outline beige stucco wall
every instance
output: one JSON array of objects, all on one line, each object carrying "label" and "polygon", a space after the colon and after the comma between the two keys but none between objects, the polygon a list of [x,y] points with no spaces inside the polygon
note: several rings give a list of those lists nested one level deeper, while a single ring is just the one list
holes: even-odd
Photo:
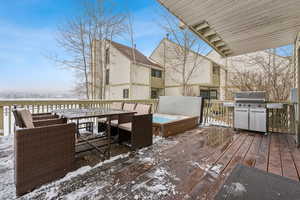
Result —
[{"label": "beige stucco wall", "polygon": [[113,85],[118,84],[129,83],[130,81],[130,64],[131,64],[130,60],[116,49],[113,47],[111,47],[110,50],[111,54],[110,61],[111,61],[108,67],[110,70],[110,84]]},{"label": "beige stucco wall", "polygon": [[[130,89],[130,85],[128,84],[123,84],[125,85],[115,86],[110,86],[106,93],[106,99],[108,100],[123,99],[123,89]],[[130,90],[129,93],[130,95]]]},{"label": "beige stucco wall", "polygon": [[138,64],[132,64],[132,83],[145,84],[150,85],[150,77],[151,69],[147,66],[142,65]]},{"label": "beige stucco wall", "polygon": [[149,99],[150,97],[150,88],[149,86],[133,85],[132,84],[131,90],[132,94],[131,99]]},{"label": "beige stucco wall", "polygon": [[[112,99],[113,96],[115,96],[115,91],[113,90],[117,88],[111,89],[114,87],[123,84],[129,84],[130,80],[130,63],[131,63],[129,59],[112,46],[110,46],[110,62],[107,66],[107,69],[109,69],[109,86],[105,85],[105,72],[103,68],[103,87],[106,87],[105,92],[105,98],[108,99]],[[94,50],[92,56],[92,70],[91,77],[92,85],[94,85],[94,96],[95,100],[100,98],[99,93],[99,88],[101,88],[100,82],[101,72],[102,68],[99,62],[100,58],[98,57],[100,56],[99,51],[99,40],[98,42],[94,42]],[[103,58],[102,59],[104,62],[105,58],[105,54],[103,53]],[[116,95],[119,97],[123,93]],[[105,52],[104,48],[103,52]],[[109,93],[112,92],[112,94]]]},{"label": "beige stucco wall", "polygon": [[[178,46],[174,43],[168,40],[164,39],[160,44],[154,51],[150,57],[153,60],[159,63],[163,66],[165,66],[165,87],[172,86],[181,85],[183,81],[182,80],[182,74],[174,70],[174,66],[180,62],[176,59],[175,50]],[[201,56],[199,56],[197,62],[197,66],[194,71],[190,79],[189,80],[189,84],[212,84],[212,80],[211,73],[212,63],[208,60]],[[191,52],[187,60],[186,69],[187,72],[191,71],[194,65],[195,54]]]},{"label": "beige stucco wall", "polygon": [[182,87],[171,87],[169,88],[165,88],[165,95],[168,96],[181,96],[182,94]]},{"label": "beige stucco wall", "polygon": [[[174,71],[173,65],[174,66],[179,62],[173,59],[176,58],[174,51],[177,47],[176,44],[166,39],[164,39],[153,52],[150,57],[153,60],[159,63],[163,66],[165,66],[165,88],[166,86],[165,93],[167,95],[172,95],[176,96],[182,94],[182,87],[180,86],[182,83],[182,74]],[[210,87],[214,85],[212,73],[213,63],[211,60],[203,56],[199,56],[198,61],[197,68],[194,70],[192,75],[188,82],[190,95],[196,96],[200,95],[200,91],[199,87],[201,86],[206,87]],[[191,70],[194,65],[194,61],[195,53],[192,52],[188,58],[187,65],[187,71],[191,71]]]}]

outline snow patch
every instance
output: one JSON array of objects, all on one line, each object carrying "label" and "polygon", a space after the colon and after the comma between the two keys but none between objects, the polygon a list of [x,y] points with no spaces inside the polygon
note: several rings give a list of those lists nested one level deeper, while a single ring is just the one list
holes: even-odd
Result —
[{"label": "snow patch", "polygon": [[175,186],[170,180],[174,177],[177,178],[176,177],[168,172],[165,168],[161,167],[159,167],[153,172],[149,174],[150,179],[147,181],[137,185],[133,187],[132,192],[139,189],[143,189],[147,191],[147,195],[150,199],[154,199],[154,195],[160,198],[167,195],[172,194],[174,195],[178,193]]},{"label": "snow patch", "polygon": [[109,159],[99,163],[92,168],[95,168],[100,167],[104,165],[104,164],[108,164],[113,162],[119,159],[122,159],[128,157],[130,153],[128,152],[129,153],[122,154],[112,157]]},{"label": "snow patch", "polygon": [[234,182],[236,183],[231,183],[230,186],[226,185],[224,185],[224,188],[228,191],[229,191],[235,196],[242,196],[246,191],[247,193],[247,191],[244,185],[238,182]]},{"label": "snow patch", "polygon": [[139,158],[140,161],[144,163],[154,163],[154,158],[148,157],[144,157],[146,158]]}]

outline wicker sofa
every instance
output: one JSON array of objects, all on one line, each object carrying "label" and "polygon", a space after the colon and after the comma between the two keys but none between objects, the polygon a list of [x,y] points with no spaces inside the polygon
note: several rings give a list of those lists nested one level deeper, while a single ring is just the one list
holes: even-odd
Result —
[{"label": "wicker sofa", "polygon": [[[40,120],[34,121],[31,119],[34,127],[27,127],[24,123],[21,115],[19,115],[20,118],[15,120],[20,124],[24,124],[22,128],[17,126],[15,130],[14,140],[15,144],[14,146],[15,154],[15,174],[16,194],[19,196],[32,190],[37,187],[61,177],[73,169],[75,154],[75,141],[76,125],[73,123],[68,124],[65,119],[58,119],[58,118],[47,120]],[[18,111],[14,111],[15,116],[18,116]]]}]

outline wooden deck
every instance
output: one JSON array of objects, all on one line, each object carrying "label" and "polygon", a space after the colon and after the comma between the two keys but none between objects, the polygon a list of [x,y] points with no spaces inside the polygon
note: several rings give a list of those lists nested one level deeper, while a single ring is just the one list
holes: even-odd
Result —
[{"label": "wooden deck", "polygon": [[[268,136],[247,132],[243,132],[237,133],[231,129],[218,127],[209,127],[196,129],[165,139],[161,139],[162,142],[155,142],[153,146],[139,151],[126,157],[96,168],[94,168],[87,173],[60,184],[57,189],[59,192],[57,198],[61,198],[70,193],[79,190],[83,187],[82,182],[86,188],[93,188],[93,196],[86,196],[82,198],[113,199],[165,199],[169,200],[196,199],[213,199],[214,197],[233,169],[238,163],[253,167],[293,179],[299,181],[300,159],[300,150],[296,146],[291,135],[285,134],[273,134]],[[41,191],[35,192],[36,196],[30,196],[30,199],[38,199],[48,191],[39,190]],[[158,184],[166,189],[161,191],[157,191]]]},{"label": "wooden deck", "polygon": [[[160,199],[179,199],[213,199],[219,189],[234,168],[238,163],[257,168],[272,173],[290,178],[299,181],[300,159],[300,152],[297,148],[291,134],[273,134],[266,136],[260,134],[243,131],[238,133],[229,128],[211,127],[195,129],[168,139],[178,142],[176,145],[165,147],[164,151],[159,151],[151,156],[156,160],[155,164],[150,164],[143,168],[139,162],[132,164],[129,169],[123,170],[118,173],[119,179],[128,183],[136,181],[137,177],[143,176],[150,171],[155,171],[158,167],[163,167],[170,170],[171,174],[175,175],[179,181],[172,181],[176,186],[177,194]],[[149,181],[144,176],[144,182]]]},{"label": "wooden deck", "polygon": [[[167,157],[172,157],[180,163],[186,162],[186,160],[180,160],[187,157],[198,162],[200,167],[186,173],[187,169],[180,166],[176,172],[177,175],[184,174],[180,178],[184,181],[178,185],[182,187],[182,192],[189,195],[193,199],[212,199],[232,170],[238,163],[253,167],[272,173],[299,181],[300,159],[300,151],[296,147],[295,143],[291,135],[285,134],[272,134],[267,136],[263,136],[257,133],[243,132],[237,134],[231,129],[213,127],[209,127],[200,132],[198,137],[192,133],[187,145],[178,144],[179,146],[173,148],[176,152],[169,151],[165,152]],[[178,152],[175,149],[182,149],[182,152]]]}]

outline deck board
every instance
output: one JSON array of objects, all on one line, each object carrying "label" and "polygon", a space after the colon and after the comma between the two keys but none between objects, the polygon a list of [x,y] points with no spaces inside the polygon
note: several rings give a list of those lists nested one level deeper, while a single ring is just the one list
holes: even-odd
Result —
[{"label": "deck board", "polygon": [[284,135],[279,135],[280,142],[280,146],[282,163],[283,176],[285,176],[292,179],[297,180],[299,180],[297,170],[294,164],[294,162],[293,158],[289,149],[289,147]]},{"label": "deck board", "polygon": [[262,139],[258,152],[254,167],[259,169],[267,171],[268,167],[269,153],[269,142],[270,138],[267,136],[263,136]]},{"label": "deck board", "polygon": [[253,167],[255,165],[258,152],[259,152],[259,148],[261,144],[261,142],[263,137],[261,135],[257,134],[255,134],[252,144],[250,147],[250,148],[243,161],[243,164],[248,166]]},{"label": "deck board", "polygon": [[281,156],[280,145],[278,135],[278,134],[273,133],[275,134],[271,134],[271,138],[269,154],[269,159],[268,172],[283,176],[282,175],[282,169]]}]

